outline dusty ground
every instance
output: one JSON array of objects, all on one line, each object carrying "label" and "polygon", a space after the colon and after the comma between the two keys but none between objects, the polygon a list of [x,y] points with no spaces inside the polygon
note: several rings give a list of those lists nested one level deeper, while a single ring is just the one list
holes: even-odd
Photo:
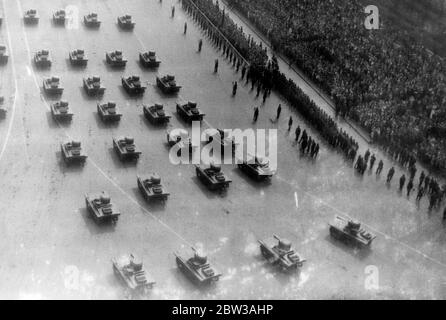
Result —
[{"label": "dusty ground", "polygon": [[[1,27],[1,40],[12,51],[9,63],[1,68],[1,93],[7,99],[8,117],[0,123],[0,230],[2,237],[0,244],[0,298],[68,298],[119,299],[124,297],[123,290],[112,274],[110,258],[130,251],[139,254],[157,282],[150,299],[257,298],[304,299],[311,298],[445,298],[446,238],[439,212],[427,213],[425,200],[418,208],[413,200],[397,194],[394,181],[391,191],[372,174],[360,179],[338,154],[322,145],[319,158],[314,162],[300,156],[285,126],[290,110],[285,106],[279,123],[271,123],[278,103],[286,104],[274,95],[262,106],[257,128],[279,128],[279,172],[270,185],[254,183],[231,165],[223,168],[234,182],[225,196],[211,194],[198,182],[191,166],[174,166],[169,163],[164,130],[153,127],[143,118],[141,103],[161,101],[173,112],[176,98],[166,98],[152,84],[142,99],[129,99],[120,86],[120,76],[137,73],[150,84],[154,83],[157,72],[141,70],[137,62],[138,51],[154,48],[162,61],[159,74],[174,73],[182,86],[181,97],[195,99],[205,112],[207,121],[215,127],[232,128],[247,128],[251,126],[252,106],[260,103],[248,87],[241,86],[235,99],[231,95],[231,82],[240,77],[205,39],[202,53],[196,53],[198,39],[204,36],[175,1],[140,0],[124,1],[108,0],[84,1],[2,0],[2,10],[6,20]],[[195,288],[177,271],[173,251],[189,252],[190,245],[204,246],[223,277],[215,288],[203,291]],[[274,233],[289,238],[308,260],[300,275],[285,276],[266,265],[259,255],[257,240],[269,237]],[[348,215],[363,221],[378,234],[371,253],[364,254],[332,241],[328,235],[327,223],[336,214]],[[125,115],[118,126],[104,126],[96,116],[96,100],[86,97],[81,87],[83,76],[100,75],[107,89],[102,101],[115,100]],[[107,189],[123,214],[115,228],[99,227],[86,215],[83,194]],[[49,100],[40,93],[41,79],[50,74],[59,75],[65,88],[62,98],[68,100],[75,115],[71,125],[58,126],[51,118],[48,107]],[[172,196],[164,207],[146,205],[137,189],[136,173],[160,172]],[[92,11],[98,12],[103,23],[98,31],[85,29],[81,23],[77,29],[52,26],[50,18],[55,9],[76,5],[81,16]],[[112,150],[112,138],[116,135],[132,135],[143,153],[138,165],[121,164]],[[59,144],[71,137],[80,139],[90,159],[84,168],[68,168],[61,162]],[[104,52],[121,48],[129,60],[126,70],[113,71],[104,64]],[[54,60],[50,71],[36,71],[30,61],[34,51],[49,48]],[[90,60],[86,69],[73,69],[67,61],[68,50],[84,47]],[[27,8],[38,8],[42,20],[37,27],[24,27],[20,17]],[[132,14],[137,24],[134,32],[121,32],[116,25],[116,17],[127,12]],[[366,287],[368,265],[379,269],[379,288]],[[220,69],[218,75],[213,74],[213,60],[220,56]],[[183,127],[184,123],[174,116],[171,122],[173,127]],[[176,6],[175,19],[169,18],[172,3]],[[183,36],[183,25],[186,20],[189,26],[187,35]],[[300,127],[308,126],[299,118]]]}]

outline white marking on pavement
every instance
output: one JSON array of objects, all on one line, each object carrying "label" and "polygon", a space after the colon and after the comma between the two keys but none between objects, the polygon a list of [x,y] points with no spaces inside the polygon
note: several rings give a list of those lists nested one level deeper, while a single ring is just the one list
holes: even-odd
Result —
[{"label": "white marking on pavement", "polygon": [[294,194],[296,207],[298,210],[299,206],[298,195],[296,191]]},{"label": "white marking on pavement", "polygon": [[[12,107],[11,119],[10,119],[5,140],[5,141],[0,152],[0,160],[1,160],[4,154],[10,138],[12,130],[12,126],[15,118],[16,108],[16,104],[18,97],[18,89],[17,74],[15,66],[14,55],[12,47],[10,31],[9,30],[8,18],[6,16],[4,17],[6,29],[8,39],[8,43],[10,52],[12,68],[13,76],[14,80],[15,90],[14,101]],[[3,10],[6,6],[5,5],[5,0],[2,0]]]}]

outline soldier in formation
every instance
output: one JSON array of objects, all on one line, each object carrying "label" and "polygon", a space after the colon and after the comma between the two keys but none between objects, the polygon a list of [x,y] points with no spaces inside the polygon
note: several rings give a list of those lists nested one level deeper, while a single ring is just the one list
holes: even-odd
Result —
[{"label": "soldier in formation", "polygon": [[257,122],[258,117],[259,113],[259,108],[257,107],[255,107],[254,110],[253,122]]},{"label": "soldier in formation", "polygon": [[233,81],[233,84],[232,95],[235,96],[237,92],[238,86],[238,84],[236,80],[234,83]]}]

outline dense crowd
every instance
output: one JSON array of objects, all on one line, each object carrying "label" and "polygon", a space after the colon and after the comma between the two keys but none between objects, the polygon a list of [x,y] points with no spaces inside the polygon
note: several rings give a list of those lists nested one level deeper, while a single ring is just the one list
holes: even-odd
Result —
[{"label": "dense crowd", "polygon": [[[287,100],[321,135],[332,147],[342,152],[360,175],[364,175],[366,171],[372,172],[377,161],[376,156],[368,151],[363,155],[357,155],[359,145],[354,139],[336,125],[333,119],[317,106],[292,80],[285,77],[279,70],[277,59],[274,55],[270,61],[261,45],[257,44],[238,27],[218,6],[218,0],[215,4],[210,0],[183,0],[183,7],[203,28],[214,45],[219,48],[237,71],[241,70],[241,79],[251,84],[252,91],[257,87],[257,97],[263,91],[263,103],[271,92],[273,85]],[[415,176],[417,171],[415,155],[402,146],[388,146],[388,152],[400,165],[408,170],[407,197],[414,190],[418,190],[416,199],[418,203],[425,195],[428,199],[430,209],[439,208],[446,196],[446,184],[440,187],[439,181],[423,172],[419,175],[419,183],[415,183]],[[302,152],[316,159],[319,152],[319,144],[297,125],[295,132],[296,140]],[[392,166],[387,172],[387,182],[389,186],[396,170]],[[375,173],[378,177],[384,169],[383,161],[379,160]],[[402,191],[406,181],[406,177],[404,173],[399,179],[399,190]],[[259,108],[255,106],[253,122],[256,122],[259,114]],[[293,121],[291,116],[288,123],[288,131],[292,129]],[[279,105],[277,112],[277,120],[280,116],[281,105]],[[249,53],[247,61],[241,52]],[[218,59],[213,70],[218,71]],[[199,41],[199,52],[203,41]]]},{"label": "dense crowd", "polygon": [[345,1],[307,0],[228,0],[228,3],[247,16],[263,33],[268,35],[273,47],[285,55],[333,97],[339,114],[353,118],[369,131],[374,140],[389,148],[417,157],[434,169],[446,171],[446,81],[445,76],[446,62],[426,49],[386,22],[378,32],[364,29],[365,12],[359,0]]}]

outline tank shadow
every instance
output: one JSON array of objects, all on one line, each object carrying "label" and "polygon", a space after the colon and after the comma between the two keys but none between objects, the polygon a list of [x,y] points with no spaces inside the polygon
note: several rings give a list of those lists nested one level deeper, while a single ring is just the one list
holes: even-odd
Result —
[{"label": "tank shadow", "polygon": [[151,123],[145,116],[143,113],[139,115],[141,122],[145,123],[146,126],[151,129],[159,131],[166,131],[166,130],[168,127],[168,123],[162,124],[160,125],[156,124],[156,125]]},{"label": "tank shadow", "polygon": [[[125,160],[121,161],[114,148],[112,147],[110,148],[109,149],[109,153],[111,157],[116,168],[131,168],[136,167],[138,162],[136,159],[132,160]],[[112,143],[112,141],[109,142]]]},{"label": "tank shadow", "polygon": [[354,257],[360,259],[358,260],[363,260],[367,258],[372,252],[370,248],[368,248],[360,249],[351,245],[345,244],[344,242],[340,241],[337,240],[330,236],[330,234],[325,235],[325,240],[340,249]]},{"label": "tank shadow", "polygon": [[86,24],[83,22],[79,23],[81,24],[84,30],[92,31],[94,32],[98,32],[100,30],[100,26],[95,27],[91,26],[84,25]]},{"label": "tank shadow", "polygon": [[241,179],[252,187],[254,188],[263,187],[267,187],[271,185],[271,180],[269,179],[258,181],[254,178],[250,176],[249,176],[243,172],[237,167],[235,167],[232,171],[233,173]]},{"label": "tank shadow", "polygon": [[267,273],[272,275],[275,279],[283,285],[285,286],[285,285],[289,284],[290,278],[291,277],[300,277],[301,273],[301,269],[299,268],[288,271],[283,271],[279,269],[276,265],[273,265],[267,262],[261,253],[255,253],[254,258],[257,262],[261,263],[260,267],[266,269]]},{"label": "tank shadow", "polygon": [[105,95],[88,95],[83,86],[80,86],[79,89],[81,95],[83,99],[90,101],[96,101],[98,102],[103,100],[103,96]]},{"label": "tank shadow", "polygon": [[173,276],[180,286],[189,292],[192,291],[197,291],[201,293],[201,294],[206,293],[210,293],[214,292],[217,288],[216,285],[205,285],[201,286],[193,282],[184,274],[178,269],[180,268],[172,268],[170,271]]},{"label": "tank shadow", "polygon": [[53,27],[60,29],[65,28],[65,22],[63,23],[59,23],[55,22],[51,17],[49,20],[49,21]]},{"label": "tank shadow", "polygon": [[[141,193],[141,192],[138,187],[135,187],[131,189],[135,197],[138,201],[139,204],[144,208],[145,208],[152,213],[154,212],[158,212],[165,211],[168,199],[165,204],[163,201],[146,201]],[[137,183],[135,177],[135,184]]]},{"label": "tank shadow", "polygon": [[73,71],[79,71],[84,72],[87,67],[87,64],[77,65],[73,65],[68,57],[66,60],[65,58],[66,65],[68,70]]},{"label": "tank shadow", "polygon": [[102,59],[103,63],[107,70],[107,71],[112,72],[119,72],[123,73],[125,71],[126,67],[127,66],[113,66],[108,63],[107,63],[106,59]]},{"label": "tank shadow", "polygon": [[119,125],[120,121],[108,121],[106,122],[102,121],[100,116],[97,111],[95,111],[91,113],[94,117],[98,128],[103,129],[113,128],[117,128]]},{"label": "tank shadow", "polygon": [[69,173],[79,172],[83,170],[85,165],[86,164],[78,163],[68,164],[63,160],[61,151],[57,151],[56,154],[58,161],[59,170],[64,174]]},{"label": "tank shadow", "polygon": [[47,111],[49,112],[46,112],[47,121],[49,128],[54,129],[60,128],[58,122],[55,121],[52,115],[51,111]]},{"label": "tank shadow", "polygon": [[130,94],[126,91],[122,85],[119,85],[118,87],[121,94],[126,100],[132,100],[137,102],[140,101],[142,102],[145,93],[134,94]]},{"label": "tank shadow", "polygon": [[50,128],[69,128],[71,125],[72,121],[66,120],[63,121],[59,120],[55,120],[52,115],[51,111],[48,111],[47,114],[47,118],[48,124]]},{"label": "tank shadow", "polygon": [[217,190],[213,191],[207,188],[200,180],[196,175],[194,171],[194,173],[190,175],[194,175],[191,178],[191,179],[206,196],[208,199],[212,199],[220,197],[221,198],[226,198],[227,196],[227,190],[220,190],[222,191]]},{"label": "tank shadow", "polygon": [[84,207],[79,209],[79,212],[85,223],[90,234],[95,235],[107,233],[111,233],[115,231],[115,227],[116,226],[111,223],[105,224],[97,224],[93,219],[87,209],[87,208]]}]

